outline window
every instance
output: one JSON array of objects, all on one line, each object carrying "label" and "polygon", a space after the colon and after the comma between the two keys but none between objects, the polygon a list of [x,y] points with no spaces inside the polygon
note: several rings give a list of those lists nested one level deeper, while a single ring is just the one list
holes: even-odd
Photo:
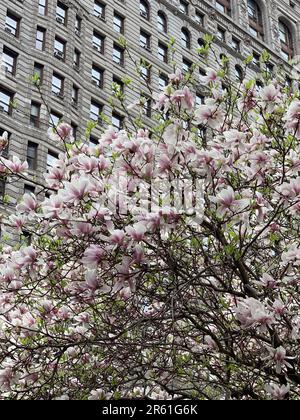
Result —
[{"label": "window", "polygon": [[121,130],[123,128],[124,122],[124,117],[114,112],[112,115],[112,123],[113,127],[117,129],[117,130]]},{"label": "window", "polygon": [[61,60],[65,60],[66,52],[66,42],[60,38],[59,37],[55,37],[54,48],[54,53],[55,57]]},{"label": "window", "polygon": [[103,109],[103,106],[97,102],[96,101],[92,101],[91,103],[90,112],[90,119],[96,122],[98,122]]},{"label": "window", "polygon": [[15,37],[19,37],[20,29],[20,18],[12,13],[8,11],[6,16],[5,27],[5,31],[15,36]]},{"label": "window", "polygon": [[67,26],[67,16],[68,8],[63,3],[59,2],[57,3],[56,14],[56,18],[57,22],[63,25]]},{"label": "window", "polygon": [[180,12],[185,14],[186,15],[190,14],[189,13],[189,4],[185,1],[184,0],[180,0],[179,4],[179,8]]},{"label": "window", "polygon": [[105,20],[105,4],[104,4],[101,2],[96,0],[94,3],[94,16],[103,20]]},{"label": "window", "polygon": [[32,127],[39,128],[40,122],[40,115],[41,105],[38,103],[34,101],[31,102],[30,117],[30,124]]},{"label": "window", "polygon": [[271,63],[266,63],[266,70],[267,74],[271,77],[273,77],[274,73],[274,65]]},{"label": "window", "polygon": [[94,30],[93,37],[93,48],[102,54],[104,54],[104,49],[105,37],[97,32],[95,31]]},{"label": "window", "polygon": [[254,52],[253,53],[253,64],[257,65],[258,67],[260,64],[260,55],[258,53]]},{"label": "window", "polygon": [[50,114],[49,119],[49,123],[50,127],[54,127],[53,128],[57,127],[60,122],[62,118],[62,115],[54,111],[51,111]]},{"label": "window", "polygon": [[161,11],[159,11],[157,17],[157,22],[158,30],[166,34],[168,30],[167,19],[165,14]]},{"label": "window", "polygon": [[79,89],[77,85],[73,84],[72,89],[72,105],[76,107],[78,106],[79,98]]},{"label": "window", "polygon": [[75,140],[77,139],[78,131],[78,125],[73,122],[71,122],[72,134]]},{"label": "window", "polygon": [[117,88],[120,93],[124,94],[124,82],[123,84],[122,80],[115,76],[113,76],[113,83]]},{"label": "window", "polygon": [[91,135],[89,139],[89,147],[91,148],[95,148],[99,143],[99,142],[98,138],[95,137]]},{"label": "window", "polygon": [[143,31],[141,31],[140,34],[140,46],[145,49],[150,50],[151,48],[151,36],[147,33]]},{"label": "window", "polygon": [[1,87],[0,88],[0,111],[10,115],[12,111],[13,94],[9,91]]},{"label": "window", "polygon": [[15,52],[6,47],[3,48],[2,62],[4,66],[6,72],[12,75],[15,75],[16,73],[17,60],[18,54]]},{"label": "window", "polygon": [[141,79],[145,82],[149,84],[150,82],[151,84],[151,65],[142,60],[141,62],[140,69]]},{"label": "window", "polygon": [[5,196],[5,185],[6,187],[5,179],[2,178],[4,177],[0,177],[0,200],[3,200]]},{"label": "window", "polygon": [[46,48],[45,47],[46,29],[43,28],[38,26],[37,28],[36,35],[36,41],[35,45],[38,50],[42,51]]},{"label": "window", "polygon": [[150,20],[150,7],[147,1],[143,0],[141,0],[140,3],[140,15],[144,18],[148,20]]},{"label": "window", "polygon": [[37,79],[38,82],[41,86],[43,80],[44,66],[41,64],[35,62],[34,65],[34,69],[33,74]]},{"label": "window", "polygon": [[229,0],[216,0],[216,8],[223,13],[228,14],[226,15],[231,15],[231,1]]},{"label": "window", "polygon": [[168,86],[169,82],[168,76],[161,73],[160,72],[159,79],[159,86],[160,90],[162,90]]},{"label": "window", "polygon": [[151,118],[152,114],[152,102],[151,98],[145,95],[142,95],[141,98],[142,103],[144,104],[144,108],[145,114],[148,118]]},{"label": "window", "polygon": [[55,167],[58,159],[58,154],[50,150],[48,150],[47,157],[47,170],[51,169],[51,168]]},{"label": "window", "polygon": [[32,142],[28,142],[27,153],[27,160],[28,166],[30,170],[36,170],[37,166],[38,144]]},{"label": "window", "polygon": [[286,60],[292,59],[294,57],[294,53],[293,40],[290,29],[289,28],[284,22],[280,20],[279,23],[279,30],[281,46],[281,53],[282,57]]},{"label": "window", "polygon": [[24,194],[35,194],[35,187],[31,185],[27,184],[25,184],[24,187]]},{"label": "window", "polygon": [[236,65],[235,68],[235,76],[237,81],[241,83],[242,81],[243,83],[244,78],[244,74],[243,70],[240,66]]},{"label": "window", "polygon": [[232,50],[233,48],[236,52],[240,53],[241,51],[241,43],[238,39],[233,37],[232,40],[232,44],[231,42]]},{"label": "window", "polygon": [[201,11],[196,10],[195,15],[195,20],[197,23],[198,24],[202,26],[204,26],[204,17],[203,13],[199,12]]},{"label": "window", "polygon": [[162,61],[166,63],[168,63],[168,47],[165,45],[161,43],[159,43],[158,46],[158,58]]},{"label": "window", "polygon": [[96,65],[93,65],[92,68],[92,82],[96,85],[101,88],[103,88],[104,84],[104,72],[101,68]]},{"label": "window", "polygon": [[196,94],[196,104],[197,106],[204,105],[205,103],[205,96],[198,92]]},{"label": "window", "polygon": [[76,15],[75,22],[75,32],[78,36],[79,35],[81,34],[82,26],[82,18],[80,16]]},{"label": "window", "polygon": [[124,34],[125,30],[125,20],[122,16],[115,12],[114,14],[113,23],[113,27],[114,31],[115,31],[120,34]]},{"label": "window", "polygon": [[38,13],[41,15],[45,16],[47,13],[47,0],[38,0]]},{"label": "window", "polygon": [[226,41],[226,32],[223,28],[219,27],[217,29],[217,37],[220,41],[225,43]]},{"label": "window", "polygon": [[262,16],[261,10],[259,6],[255,0],[248,0],[248,13],[249,21],[250,33],[254,36],[262,40],[264,39],[263,19]]},{"label": "window", "polygon": [[64,77],[63,77],[56,73],[53,73],[52,82],[52,93],[60,97],[63,97],[64,87]]},{"label": "window", "polygon": [[191,38],[190,33],[187,28],[182,28],[181,33],[181,43],[184,48],[189,49],[191,48]]},{"label": "window", "polygon": [[77,49],[75,49],[74,52],[73,62],[73,66],[74,66],[76,70],[79,70],[80,66],[80,62],[81,54],[79,50]]},{"label": "window", "polygon": [[116,44],[114,44],[113,51],[113,61],[118,64],[122,66],[124,66],[125,60],[125,53],[123,48]]},{"label": "window", "polygon": [[184,58],[183,59],[183,65],[182,67],[183,73],[187,73],[191,71],[192,63],[192,62]]}]

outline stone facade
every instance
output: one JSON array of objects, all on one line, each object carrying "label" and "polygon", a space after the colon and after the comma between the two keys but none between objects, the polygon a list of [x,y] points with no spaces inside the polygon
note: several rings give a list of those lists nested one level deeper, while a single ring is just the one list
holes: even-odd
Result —
[{"label": "stone facade", "polygon": [[[67,122],[79,127],[78,135],[83,135],[85,126],[90,116],[91,100],[104,105],[103,112],[111,119],[111,110],[108,103],[114,78],[122,79],[126,75],[133,79],[133,88],[125,90],[128,102],[136,100],[147,88],[136,71],[134,62],[139,63],[142,56],[151,65],[151,85],[158,86],[160,74],[166,75],[173,71],[172,62],[164,63],[158,56],[158,44],[167,45],[172,36],[177,40],[174,60],[179,67],[198,61],[197,50],[200,40],[206,33],[217,35],[215,47],[219,54],[230,56],[230,68],[233,76],[237,65],[241,65],[245,57],[254,52],[259,55],[264,48],[271,52],[271,63],[283,65],[288,72],[297,71],[282,58],[279,25],[280,20],[288,27],[291,35],[295,60],[300,53],[300,1],[278,0],[256,0],[261,12],[262,23],[264,30],[264,41],[252,36],[250,31],[247,0],[231,0],[231,15],[221,11],[224,1],[206,0],[181,1],[177,0],[154,0],[142,2],[150,16],[142,16],[140,0],[105,0],[97,2],[96,15],[94,0],[9,0],[0,2],[0,52],[5,51],[15,58],[15,67],[12,72],[7,70],[3,59],[0,76],[0,90],[11,93],[14,105],[10,110],[10,115],[0,108],[0,129],[10,132],[9,155],[16,155],[25,160],[28,153],[28,141],[37,144],[37,165],[30,173],[32,182],[26,186],[20,181],[5,186],[5,192],[10,198],[10,204],[5,207],[13,211],[19,196],[30,186],[38,193],[43,189],[35,184],[42,181],[42,174],[46,167],[49,152],[56,152],[57,146],[46,137],[49,124],[49,110],[59,114]],[[124,33],[133,58],[125,57],[124,66],[113,62],[114,46],[118,45],[120,34],[114,29],[114,20],[116,16],[123,19]],[[41,88],[43,99],[32,81],[35,63],[43,67],[43,78]],[[39,127],[32,127],[30,121],[32,102],[40,106]],[[103,83],[98,86],[92,80],[91,72],[93,64],[104,71]],[[64,85],[62,95],[53,94],[53,72],[62,78]],[[104,47],[100,52],[92,46],[93,31],[104,38]],[[54,38],[65,44],[64,59],[54,54]],[[158,28],[157,20],[158,11],[166,18],[167,30],[166,34]],[[36,48],[37,28],[44,33],[43,51]],[[181,41],[182,27],[189,36],[190,49],[183,47]],[[14,28],[13,20],[7,21],[7,16],[15,17],[18,25],[16,36],[7,26]],[[140,47],[140,30],[147,36],[147,48]],[[76,106],[72,102],[73,84],[78,90],[78,98]],[[80,53],[80,65],[74,65],[74,50]],[[66,13],[61,20],[57,13],[57,3]],[[211,61],[213,67],[215,60],[213,55]],[[106,9],[99,14],[102,6]]]}]

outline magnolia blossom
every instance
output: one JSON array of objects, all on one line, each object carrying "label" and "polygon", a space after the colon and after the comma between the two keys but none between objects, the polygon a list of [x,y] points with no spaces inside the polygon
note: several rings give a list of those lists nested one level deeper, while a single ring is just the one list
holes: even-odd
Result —
[{"label": "magnolia blossom", "polygon": [[82,259],[83,264],[87,266],[88,267],[96,267],[101,261],[101,260],[105,254],[105,250],[102,248],[96,245],[92,245],[88,248],[87,248]]},{"label": "magnolia blossom", "polygon": [[198,124],[206,125],[206,124],[210,127],[214,129],[219,129],[221,126],[224,120],[224,115],[222,111],[220,110],[219,106],[214,103],[210,103],[206,102],[206,104],[200,106],[196,109],[195,116]]},{"label": "magnolia blossom", "polygon": [[217,204],[218,208],[217,213],[219,217],[223,217],[231,213],[237,212],[242,209],[247,207],[249,203],[249,199],[243,199],[237,200],[235,194],[234,190],[230,187],[228,187],[228,188],[222,191],[215,197],[211,196],[210,199],[212,202]]},{"label": "magnolia blossom", "polygon": [[218,78],[218,72],[211,68],[207,68],[206,71],[206,76],[200,76],[200,83],[205,84],[205,85],[211,82],[216,82],[220,80],[219,76]]},{"label": "magnolia blossom", "polygon": [[285,122],[285,127],[289,133],[294,134],[298,141],[300,138],[300,101],[296,99],[292,102],[287,110],[286,115],[282,118]]},{"label": "magnolia blossom", "polygon": [[275,364],[276,372],[277,374],[281,374],[283,369],[286,368],[292,369],[292,365],[286,360],[288,360],[292,359],[289,357],[287,357],[287,353],[285,349],[281,346],[276,349],[270,348],[268,349],[269,353],[269,356],[264,360],[269,360],[269,365]]},{"label": "magnolia blossom", "polygon": [[61,141],[65,142],[69,141],[73,141],[73,130],[71,126],[69,124],[65,123],[60,123],[56,127],[48,129],[48,134],[51,140],[56,141]]},{"label": "magnolia blossom", "polygon": [[276,384],[270,384],[272,385],[267,385],[266,388],[267,393],[271,395],[272,397],[273,398],[277,400],[284,400],[289,392],[290,392],[290,385],[284,386],[286,385],[282,385],[280,386]]},{"label": "magnolia blossom", "polygon": [[13,156],[12,160],[3,160],[4,164],[12,173],[17,174],[26,174],[26,172],[28,169],[28,164],[27,162],[23,162],[23,164],[21,161],[18,157],[14,156]]},{"label": "magnolia blossom", "polygon": [[6,130],[0,137],[0,152],[5,149],[8,143],[8,133]]},{"label": "magnolia blossom", "polygon": [[265,331],[267,327],[272,325],[275,321],[274,315],[269,311],[263,303],[253,298],[250,298],[240,302],[237,307],[236,312],[237,318],[241,324],[243,328],[251,328],[259,325],[262,331]]},{"label": "magnolia blossom", "polygon": [[276,105],[280,104],[281,96],[280,88],[275,86],[271,84],[262,89],[260,93],[260,96],[262,104],[266,109],[268,113],[270,113],[274,111]]},{"label": "magnolia blossom", "polygon": [[194,98],[192,93],[188,87],[186,87],[182,90],[180,90],[173,93],[170,99],[171,102],[174,103],[183,110],[191,110],[194,106]]},{"label": "magnolia blossom", "polygon": [[17,211],[21,213],[28,213],[33,212],[37,209],[38,205],[38,204],[35,197],[31,194],[25,194],[23,197],[23,198],[21,203],[17,205]]}]

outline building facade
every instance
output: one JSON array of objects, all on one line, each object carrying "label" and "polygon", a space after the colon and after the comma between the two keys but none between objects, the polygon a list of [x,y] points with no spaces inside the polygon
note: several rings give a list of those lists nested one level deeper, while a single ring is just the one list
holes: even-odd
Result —
[{"label": "building facade", "polygon": [[[87,120],[97,120],[102,111],[115,127],[122,127],[124,116],[121,109],[112,110],[109,104],[113,83],[121,84],[125,76],[133,79],[132,87],[124,88],[128,103],[137,100],[142,93],[149,94],[147,84],[163,89],[168,74],[173,72],[174,64],[185,70],[199,58],[197,50],[202,45],[204,34],[215,34],[215,48],[220,56],[224,55],[230,58],[229,66],[232,77],[239,77],[239,70],[246,56],[252,53],[257,62],[263,49],[268,50],[271,55],[270,66],[280,65],[291,73],[297,69],[288,62],[292,59],[296,62],[300,54],[300,1],[291,0],[150,0],[1,0],[0,5],[0,50],[2,54],[0,77],[0,135],[4,130],[9,133],[8,154],[18,156],[29,163],[30,182],[19,181],[8,184],[0,180],[0,208],[13,211],[19,196],[26,192],[41,193],[43,180],[42,173],[55,161],[58,152],[57,145],[47,138],[47,131],[50,125],[62,120],[72,124],[76,136],[83,136]],[[168,49],[170,37],[176,38],[176,50],[171,60]],[[120,38],[126,39],[131,53],[131,58],[125,53]],[[147,65],[141,66],[142,77],[136,70],[142,59]],[[145,118],[151,117],[151,103],[149,102]],[[91,142],[95,141],[100,132],[96,127]],[[33,76],[40,81],[38,89],[33,82]],[[215,65],[215,58],[211,56],[211,66]],[[8,201],[5,205],[2,199],[8,196]]]}]

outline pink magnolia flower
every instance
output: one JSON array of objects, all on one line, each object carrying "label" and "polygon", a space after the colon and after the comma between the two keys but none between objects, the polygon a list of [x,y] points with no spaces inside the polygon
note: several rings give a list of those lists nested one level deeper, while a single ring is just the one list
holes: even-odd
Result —
[{"label": "pink magnolia flower", "polygon": [[14,372],[13,368],[9,366],[6,367],[0,370],[0,388],[3,392],[8,391],[10,391],[12,386],[17,382],[18,377]]},{"label": "pink magnolia flower", "polygon": [[169,81],[173,84],[179,84],[183,81],[184,77],[184,76],[181,70],[180,69],[176,69],[175,73],[169,75]]},{"label": "pink magnolia flower", "polygon": [[56,128],[50,128],[48,131],[49,138],[54,141],[60,141],[69,142],[73,140],[73,131],[72,127],[68,124],[63,122],[63,123],[58,124]]},{"label": "pink magnolia flower", "polygon": [[52,167],[47,174],[44,175],[44,177],[49,187],[52,188],[58,189],[60,186],[61,181],[64,180],[65,176],[65,167],[59,167],[61,168],[56,167]]},{"label": "pink magnolia flower", "polygon": [[194,98],[192,93],[188,87],[186,87],[182,90],[179,90],[175,92],[171,95],[170,101],[175,104],[183,110],[191,110],[194,106]]},{"label": "pink magnolia flower", "polygon": [[208,103],[204,105],[201,105],[196,109],[195,116],[197,123],[203,125],[207,125],[213,129],[217,129],[221,127],[224,121],[224,115],[223,113],[218,106],[214,103]]},{"label": "pink magnolia flower", "polygon": [[105,254],[105,251],[100,247],[96,245],[91,245],[90,247],[85,250],[84,255],[82,259],[82,263],[87,266],[94,267],[96,267],[101,261]]},{"label": "pink magnolia flower", "polygon": [[300,266],[300,250],[297,244],[291,244],[287,250],[287,251],[282,253],[282,262],[285,264],[289,264],[291,263],[296,266]]},{"label": "pink magnolia flower", "polygon": [[248,329],[257,326],[263,331],[266,331],[268,326],[271,326],[275,321],[274,315],[267,309],[263,303],[253,298],[250,298],[243,301],[239,302],[238,306],[236,310],[236,315],[243,328]]},{"label": "pink magnolia flower", "polygon": [[76,180],[75,179],[71,182],[66,183],[64,193],[63,195],[66,202],[71,203],[78,204],[85,196],[90,190],[91,186],[91,184],[88,178],[83,177]]},{"label": "pink magnolia flower", "polygon": [[200,76],[200,83],[205,84],[205,85],[211,82],[216,82],[220,80],[220,79],[217,72],[213,69],[211,68],[207,68],[206,71],[206,76]]},{"label": "pink magnolia flower", "polygon": [[266,109],[267,112],[270,113],[274,111],[276,105],[280,104],[281,98],[280,88],[276,87],[272,84],[270,85],[265,87],[261,90],[260,95],[261,100],[262,104]]},{"label": "pink magnolia flower", "polygon": [[74,165],[80,170],[82,170],[88,173],[92,173],[94,171],[98,168],[99,161],[98,158],[94,157],[90,157],[85,155],[81,155],[77,157],[77,163]]},{"label": "pink magnolia flower", "polygon": [[18,267],[23,268],[21,267],[32,266],[35,264],[37,258],[37,254],[35,250],[32,246],[30,246],[23,249],[18,253],[16,255],[15,261]]},{"label": "pink magnolia flower", "polygon": [[268,289],[276,289],[278,285],[277,286],[277,282],[273,277],[266,273],[265,272],[262,276],[261,280],[258,282],[257,283],[262,286]]},{"label": "pink magnolia flower", "polygon": [[23,197],[22,202],[19,204],[18,204],[16,208],[18,212],[23,213],[28,213],[33,212],[37,210],[38,204],[35,197],[31,194],[25,194]]},{"label": "pink magnolia flower", "polygon": [[266,388],[267,393],[271,395],[274,399],[279,400],[284,400],[287,395],[290,391],[290,385],[284,386],[286,385],[282,385],[280,386],[276,384],[270,384],[272,385],[267,385]]},{"label": "pink magnolia flower", "polygon": [[73,235],[80,236],[85,236],[90,235],[94,232],[94,228],[92,224],[87,222],[75,222],[73,225],[73,229],[72,227],[71,232]]},{"label": "pink magnolia flower", "polygon": [[249,203],[249,199],[244,199],[238,200],[235,198],[235,194],[234,190],[230,187],[226,188],[228,189],[225,189],[219,193],[216,197],[210,196],[210,200],[214,203],[216,203],[218,207],[217,213],[219,217],[223,217],[231,213],[233,213],[247,207]]},{"label": "pink magnolia flower", "polygon": [[55,219],[62,217],[63,200],[61,196],[57,195],[54,195],[47,199],[42,203],[42,210],[46,218],[57,218]]},{"label": "pink magnolia flower", "polygon": [[25,174],[28,169],[28,164],[27,162],[23,162],[22,164],[21,160],[18,157],[14,156],[13,156],[12,160],[4,160],[5,164],[12,173],[17,174]]},{"label": "pink magnolia flower", "polygon": [[110,243],[115,245],[122,246],[124,243],[125,238],[125,234],[124,231],[120,230],[114,230],[111,232],[111,236],[109,237],[109,241]]},{"label": "pink magnolia flower", "polygon": [[287,361],[292,359],[294,358],[288,357],[287,358],[287,354],[286,349],[281,346],[276,349],[272,348],[268,348],[269,354],[264,360],[269,360],[268,366],[269,365],[270,367],[274,362],[276,369],[276,373],[280,375],[285,367],[292,369],[292,365]]},{"label": "pink magnolia flower", "polygon": [[289,107],[286,114],[283,118],[285,122],[285,129],[286,127],[288,133],[294,134],[299,141],[300,137],[300,101],[298,100],[294,100]]},{"label": "pink magnolia flower", "polygon": [[27,219],[26,218],[24,215],[11,215],[9,218],[12,227],[17,228],[19,232],[21,232],[25,224]]},{"label": "pink magnolia flower", "polygon": [[127,233],[131,236],[134,241],[138,242],[142,241],[144,237],[147,230],[146,226],[142,223],[138,223],[133,226],[128,226],[126,229],[126,233]]},{"label": "pink magnolia flower", "polygon": [[4,132],[3,133],[1,137],[0,135],[0,152],[5,149],[8,143],[8,132],[6,131]]}]

